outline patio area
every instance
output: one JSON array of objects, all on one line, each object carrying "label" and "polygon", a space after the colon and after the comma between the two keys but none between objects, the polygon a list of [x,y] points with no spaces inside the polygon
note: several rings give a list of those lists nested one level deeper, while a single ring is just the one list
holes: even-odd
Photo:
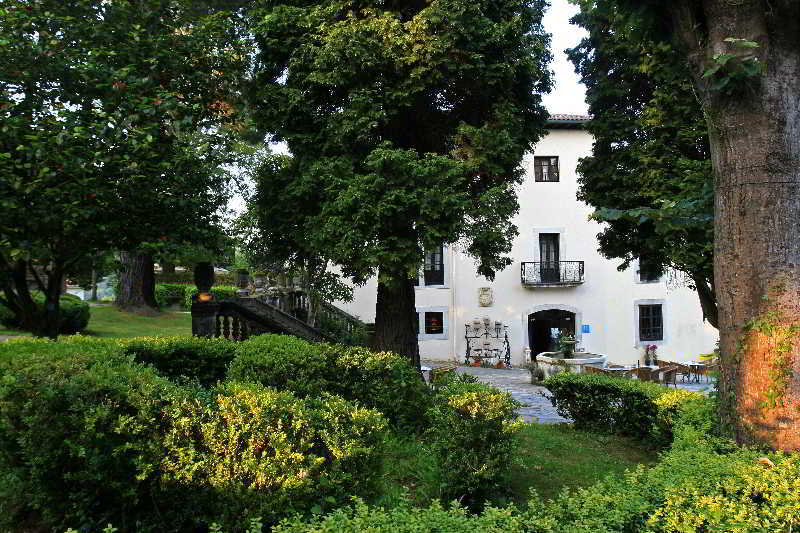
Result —
[{"label": "patio area", "polygon": [[[524,369],[502,369],[459,366],[457,372],[476,376],[480,381],[491,385],[499,389],[510,393],[512,397],[524,405],[518,412],[526,422],[536,422],[544,424],[552,424],[570,422],[570,420],[559,415],[552,404],[544,395],[548,391],[543,386],[530,384],[530,373]],[[704,377],[699,383],[676,381],[677,388],[708,394],[714,387],[713,379],[706,382]],[[444,366],[441,361],[428,361],[423,364],[432,368]]]}]

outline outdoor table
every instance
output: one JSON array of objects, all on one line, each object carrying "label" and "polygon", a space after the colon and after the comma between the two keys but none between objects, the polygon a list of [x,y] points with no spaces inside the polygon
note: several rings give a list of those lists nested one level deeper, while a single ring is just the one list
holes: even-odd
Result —
[{"label": "outdoor table", "polygon": [[[700,381],[700,376],[703,371],[707,365],[705,363],[696,361],[682,361],[678,363],[680,364],[689,367],[691,372],[694,374],[694,381],[699,384]],[[690,383],[692,379],[690,375]]]}]

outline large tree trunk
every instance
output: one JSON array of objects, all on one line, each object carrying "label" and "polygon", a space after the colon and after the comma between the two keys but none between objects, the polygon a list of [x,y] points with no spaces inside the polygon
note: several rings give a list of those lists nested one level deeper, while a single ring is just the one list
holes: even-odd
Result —
[{"label": "large tree trunk", "polygon": [[[800,62],[800,2],[785,0],[770,1],[744,0],[736,3],[719,0],[703,0],[701,13],[693,9],[693,2],[674,2],[675,25],[689,50],[698,72],[696,83],[707,113],[715,178],[715,237],[714,260],[722,355],[721,418],[731,429],[740,443],[758,443],[785,450],[800,450],[800,255]],[[766,67],[765,73],[727,93],[710,87],[714,80],[699,77],[715,54],[735,52],[744,55],[752,50]],[[756,49],[738,49],[725,39],[733,37],[760,43]]]},{"label": "large tree trunk", "polygon": [[420,363],[418,343],[415,324],[415,295],[413,281],[405,276],[394,276],[390,282],[382,281],[379,275],[376,309],[374,348],[378,350],[394,352],[408,357],[414,366],[419,367]]},{"label": "large tree trunk", "polygon": [[156,312],[158,308],[155,298],[155,288],[154,265],[152,257],[148,255],[128,252],[121,252],[121,267],[119,289],[115,302],[120,308],[140,312]]}]

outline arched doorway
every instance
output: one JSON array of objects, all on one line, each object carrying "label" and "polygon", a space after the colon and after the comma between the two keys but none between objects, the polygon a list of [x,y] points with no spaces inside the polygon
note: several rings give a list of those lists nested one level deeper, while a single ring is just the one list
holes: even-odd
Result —
[{"label": "arched doorway", "polygon": [[528,315],[528,337],[531,354],[534,358],[540,353],[558,350],[557,340],[560,335],[568,334],[575,337],[576,331],[576,313],[561,309],[548,309],[535,312]]}]

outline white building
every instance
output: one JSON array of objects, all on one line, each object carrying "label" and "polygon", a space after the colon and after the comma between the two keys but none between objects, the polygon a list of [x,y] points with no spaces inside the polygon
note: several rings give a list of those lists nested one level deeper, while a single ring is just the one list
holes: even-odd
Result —
[{"label": "white building", "polygon": [[[523,161],[527,177],[518,190],[520,210],[514,221],[520,230],[510,254],[514,262],[490,282],[476,273],[474,260],[451,247],[429,252],[416,294],[421,358],[426,359],[464,361],[468,342],[465,337],[468,323],[471,336],[475,319],[489,318],[493,331],[495,322],[502,322],[509,339],[512,365],[523,364],[527,348],[536,353],[553,350],[558,332],[574,333],[579,350],[606,355],[611,362],[632,363],[641,357],[641,346],[656,344],[660,360],[686,360],[713,350],[718,337],[716,329],[704,322],[697,294],[685,286],[680,275],[651,273],[635,264],[628,271],[617,271],[620,260],[609,260],[599,255],[596,237],[603,227],[588,218],[593,208],[576,200],[578,159],[591,154],[592,138],[582,127],[589,118],[570,115],[554,115],[550,122],[552,130]],[[376,281],[372,279],[366,286],[356,288],[353,302],[336,304],[367,322],[375,321]],[[469,341],[471,348],[484,347],[482,339]]]}]

